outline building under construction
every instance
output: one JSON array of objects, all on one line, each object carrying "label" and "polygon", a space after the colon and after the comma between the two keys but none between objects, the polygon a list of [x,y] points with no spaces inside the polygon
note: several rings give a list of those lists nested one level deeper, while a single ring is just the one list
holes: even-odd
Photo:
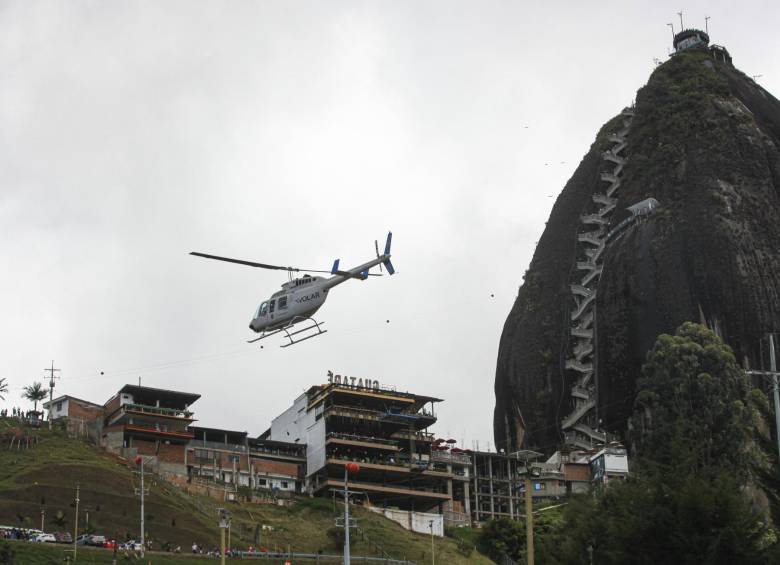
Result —
[{"label": "building under construction", "polygon": [[328,384],[313,386],[296,400],[292,406],[272,421],[270,440],[307,443],[307,462],[306,481],[308,490],[313,493],[327,495],[334,489],[343,487],[346,464],[355,462],[360,466],[359,474],[350,479],[351,489],[362,492],[371,505],[414,511],[436,510],[440,514],[451,501],[453,473],[447,462],[432,459],[433,435],[427,430],[436,420],[434,405],[442,400],[434,397],[382,388],[368,380],[368,386],[332,382]]}]

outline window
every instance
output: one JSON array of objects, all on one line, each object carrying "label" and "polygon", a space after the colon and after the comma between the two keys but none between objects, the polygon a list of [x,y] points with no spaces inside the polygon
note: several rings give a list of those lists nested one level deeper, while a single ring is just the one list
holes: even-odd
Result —
[{"label": "window", "polygon": [[268,302],[263,302],[260,307],[259,314],[261,316],[265,316],[267,312],[268,306]]},{"label": "window", "polygon": [[282,488],[288,488],[288,483],[287,481],[283,481],[281,482]]},{"label": "window", "polygon": [[274,312],[275,302],[275,300],[271,300],[270,303],[269,312],[272,313]]},{"label": "window", "polygon": [[266,479],[257,479],[257,482],[258,486],[266,486],[267,484],[267,483]]},{"label": "window", "polygon": [[287,307],[287,296],[283,296],[278,299],[278,305],[279,309],[286,309]]},{"label": "window", "polygon": [[228,455],[228,459],[232,464],[232,462],[239,463],[240,461],[240,456],[238,455]]},{"label": "window", "polygon": [[63,402],[58,402],[56,405],[56,411],[62,411]]}]

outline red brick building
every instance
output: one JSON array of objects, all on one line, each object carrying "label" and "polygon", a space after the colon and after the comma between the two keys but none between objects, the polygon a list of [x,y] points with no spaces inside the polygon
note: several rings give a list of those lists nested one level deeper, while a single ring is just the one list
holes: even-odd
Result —
[{"label": "red brick building", "polygon": [[194,434],[188,428],[194,419],[190,406],[200,398],[199,394],[188,393],[127,384],[104,405],[104,421],[102,433],[102,445],[107,449],[121,453],[127,457],[133,457],[137,454],[156,457],[156,462],[161,470],[186,476],[185,450],[187,443],[194,438]]}]

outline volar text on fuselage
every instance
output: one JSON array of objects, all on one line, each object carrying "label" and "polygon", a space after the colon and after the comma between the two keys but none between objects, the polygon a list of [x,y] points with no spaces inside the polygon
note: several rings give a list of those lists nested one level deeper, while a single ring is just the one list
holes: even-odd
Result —
[{"label": "volar text on fuselage", "polygon": [[313,294],[304,296],[295,300],[296,303],[308,302],[309,301],[314,300],[320,297],[320,292],[318,291],[314,293]]}]

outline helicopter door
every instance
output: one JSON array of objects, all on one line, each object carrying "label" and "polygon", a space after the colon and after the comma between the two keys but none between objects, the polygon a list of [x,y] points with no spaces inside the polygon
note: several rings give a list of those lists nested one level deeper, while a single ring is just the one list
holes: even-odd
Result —
[{"label": "helicopter door", "polygon": [[277,306],[279,311],[279,315],[283,315],[286,314],[287,310],[287,296],[282,296],[278,298]]},{"label": "helicopter door", "polygon": [[272,321],[274,318],[275,304],[276,300],[271,300],[269,304],[269,308],[270,318]]}]

